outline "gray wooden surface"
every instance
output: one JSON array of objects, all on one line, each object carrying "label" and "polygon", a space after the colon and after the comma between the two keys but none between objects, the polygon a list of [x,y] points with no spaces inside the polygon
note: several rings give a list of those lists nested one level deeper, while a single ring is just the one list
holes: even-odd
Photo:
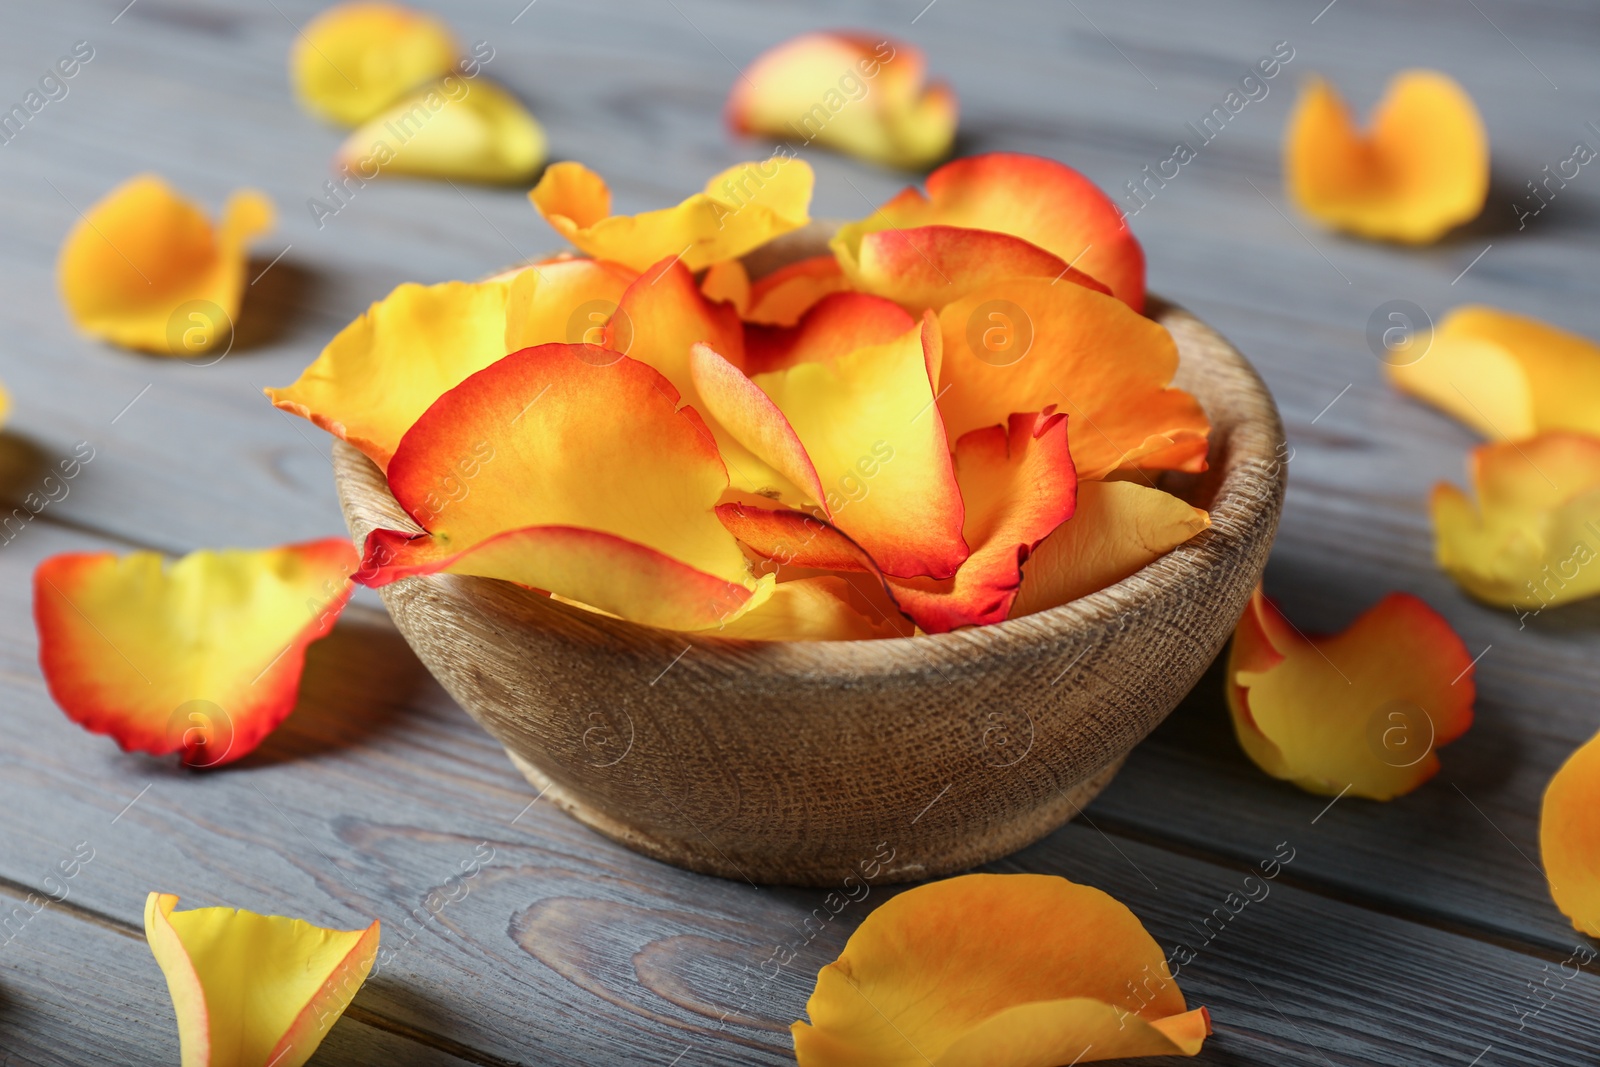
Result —
[{"label": "gray wooden surface", "polygon": [[[715,170],[763,151],[726,136],[718,112],[737,65],[784,36],[819,26],[863,26],[918,43],[961,94],[963,151],[1015,149],[1057,156],[1115,190],[1157,161],[1279,40],[1296,50],[1287,69],[1132,220],[1150,259],[1151,286],[1221,328],[1260,366],[1282,406],[1294,448],[1288,506],[1267,585],[1305,628],[1336,629],[1390,588],[1416,591],[1448,616],[1480,660],[1478,721],[1425,789],[1390,805],[1317,799],[1265,778],[1236,750],[1214,673],[1144,746],[1085,818],[995,868],[1055,872],[1100,886],[1128,903],[1163,944],[1195,941],[1195,927],[1282,841],[1296,853],[1267,900],[1249,906],[1182,972],[1187,996],[1212,1008],[1218,1030],[1198,1062],[1260,1065],[1594,1063],[1600,1046],[1600,975],[1533,994],[1579,941],[1547,898],[1536,849],[1539,794],[1559,762],[1598,727],[1600,603],[1547,612],[1528,623],[1468,602],[1433,566],[1424,494],[1438,478],[1461,479],[1470,433],[1387,389],[1365,339],[1368,316],[1386,300],[1411,299],[1437,317],[1456,303],[1485,301],[1600,337],[1600,173],[1588,168],[1519,232],[1510,203],[1579,139],[1600,148],[1600,11],[1588,0],[1162,0],[817,2],[477,0],[448,6],[463,39],[493,44],[488,74],[520,92],[547,126],[555,155],[597,167],[625,212],[674,202]],[[311,653],[300,708],[258,754],[223,773],[191,774],[82,734],[49,701],[36,666],[27,581],[39,559],[71,549],[275,544],[340,531],[323,435],[267,407],[257,387],[289,382],[335,329],[400,281],[471,277],[556,244],[519,191],[398,181],[372,184],[319,231],[308,210],[340,136],[297,111],[283,77],[287,47],[318,3],[85,0],[36,5],[10,0],[0,14],[0,103],[9,108],[77,40],[92,42],[95,58],[0,154],[0,373],[16,404],[0,443],[0,500],[18,502],[79,439],[97,452],[68,495],[0,548],[0,907],[11,909],[81,840],[96,850],[63,903],[41,913],[0,949],[0,1064],[176,1063],[177,1046],[165,989],[138,930],[148,889],[352,928],[378,916],[396,957],[358,996],[313,1062],[331,1064],[783,1063],[813,977],[886,890],[847,910],[808,944],[797,925],[822,894],[721,882],[661,866],[605,842],[535,799],[501,753],[429,679],[366,595]],[[236,350],[216,366],[194,367],[111,350],[74,335],[54,293],[53,255],[80,210],[125,176],[155,169],[212,205],[243,183],[270,192],[283,212],[255,267],[288,250],[251,288]],[[1486,218],[1432,248],[1396,249],[1325,235],[1283,203],[1279,137],[1297,79],[1322,71],[1365,109],[1391,72],[1433,66],[1460,78],[1482,107],[1495,151],[1495,186]],[[907,178],[815,152],[818,215],[862,215]],[[471,891],[406,941],[401,919],[485,843],[496,851]],[[778,945],[803,943],[778,979],[747,979]]]}]

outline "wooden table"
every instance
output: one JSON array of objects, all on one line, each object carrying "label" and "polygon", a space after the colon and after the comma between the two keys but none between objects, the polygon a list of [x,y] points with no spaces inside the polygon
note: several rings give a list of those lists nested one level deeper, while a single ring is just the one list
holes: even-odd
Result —
[{"label": "wooden table", "polygon": [[[1220,327],[1260,366],[1281,405],[1294,449],[1288,503],[1267,586],[1307,629],[1338,629],[1391,588],[1416,592],[1445,613],[1480,659],[1478,721],[1427,787],[1392,804],[1311,797],[1256,771],[1233,742],[1214,670],[1083,818],[992,869],[1058,873],[1102,887],[1131,906],[1161,943],[1198,946],[1181,984],[1216,1020],[1202,1063],[1569,1065],[1600,1059],[1600,977],[1561,975],[1579,939],[1548,899],[1536,842],[1540,793],[1558,764],[1598,727],[1600,602],[1518,619],[1470,602],[1434,567],[1425,493],[1439,479],[1461,480],[1472,433],[1388,389],[1367,341],[1369,315],[1390,299],[1412,300],[1435,318],[1457,303],[1485,301],[1600,337],[1600,172],[1588,167],[1519,231],[1511,204],[1580,140],[1600,147],[1600,12],[1587,0],[1296,0],[1016,2],[965,0],[792,3],[479,0],[447,5],[464,40],[491,42],[489,74],[522,94],[548,128],[556,158],[582,159],[610,179],[623,212],[674,203],[717,169],[765,151],[726,135],[718,111],[739,65],[773,42],[815,26],[861,25],[917,43],[961,94],[963,152],[1013,148],[1062,158],[1114,191],[1156,165],[1277,41],[1295,50],[1288,67],[1132,219],[1149,255],[1151,286]],[[341,135],[300,113],[286,89],[284,56],[316,1],[76,0],[7,6],[0,42],[5,108],[82,39],[95,57],[0,153],[5,227],[0,372],[16,403],[0,445],[0,488],[10,510],[81,440],[95,456],[69,492],[0,545],[1,796],[0,897],[10,910],[82,841],[95,852],[69,891],[0,946],[0,1064],[175,1064],[176,1030],[160,973],[142,941],[141,910],[149,889],[349,928],[380,918],[395,959],[361,991],[314,1061],[326,1064],[783,1064],[815,974],[887,889],[851,906],[809,941],[799,924],[823,892],[752,887],[693,875],[630,854],[539,802],[502,753],[430,680],[365,592],[309,660],[300,708],[255,756],[221,773],[189,773],[82,733],[51,704],[36,665],[28,579],[38,561],[59,551],[275,544],[341,532],[324,434],[267,406],[259,387],[289,382],[339,327],[399,282],[471,277],[557,245],[519,191],[386,180],[367,186],[319,229],[310,211]],[[239,184],[269,191],[283,211],[279,230],[259,245],[238,343],[225,360],[205,368],[108,349],[73,333],[56,297],[52,259],[77,213],[126,176],[156,169],[214,207]],[[1363,110],[1404,66],[1439,67],[1464,82],[1482,109],[1495,146],[1495,185],[1484,220],[1427,249],[1392,248],[1328,235],[1286,205],[1279,167],[1279,139],[1296,82],[1314,70],[1332,76]],[[861,216],[908,178],[812,151],[818,215]],[[1281,842],[1295,857],[1270,890],[1206,940],[1204,921]],[[418,928],[402,919],[482,848],[494,855],[467,895]],[[776,980],[746,978],[780,943],[800,949]]]}]

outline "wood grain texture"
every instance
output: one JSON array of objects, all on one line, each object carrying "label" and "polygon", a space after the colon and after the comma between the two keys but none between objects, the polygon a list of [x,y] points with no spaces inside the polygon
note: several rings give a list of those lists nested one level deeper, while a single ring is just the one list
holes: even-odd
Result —
[{"label": "wood grain texture", "polygon": [[[749,5],[730,0],[541,0],[514,23],[523,4],[462,0],[445,12],[465,39],[493,42],[491,74],[533,105],[561,158],[581,159],[608,177],[623,212],[661,206],[764,146],[727,138],[716,113],[738,65],[790,32],[852,24],[914,41],[962,96],[962,151],[1028,150],[1063,159],[1114,191],[1152,165],[1279,39],[1297,49],[1285,72],[1131,221],[1148,253],[1152,285],[1214,325],[1252,359],[1275,394],[1292,444],[1287,502],[1266,585],[1306,630],[1336,630],[1391,588],[1413,591],[1444,612],[1480,660],[1478,720],[1430,785],[1397,803],[1326,802],[1265,778],[1238,754],[1211,677],[1140,747],[1087,814],[1009,862],[1093,882],[1131,904],[1165,945],[1186,935],[1280,839],[1302,847],[1271,900],[1232,923],[1183,980],[1186,994],[1215,1008],[1220,1030],[1197,1062],[1222,1064],[1571,1063],[1592,1060],[1596,999],[1580,982],[1519,1031],[1521,999],[1571,952],[1574,934],[1549,902],[1537,863],[1538,796],[1556,765],[1600,725],[1599,608],[1580,604],[1528,621],[1469,602],[1434,567],[1424,499],[1435,480],[1462,480],[1471,433],[1388,389],[1365,340],[1369,315],[1387,299],[1412,299],[1436,319],[1454,304],[1480,300],[1600,337],[1595,260],[1600,184],[1591,166],[1521,231],[1510,204],[1580,139],[1596,146],[1600,15],[1587,0],[1269,2],[1265,0],[1002,2],[878,0]],[[0,445],[0,496],[17,503],[78,439],[99,450],[71,493],[0,550],[0,805],[0,877],[33,888],[64,846],[90,835],[106,848],[81,885],[86,907],[134,932],[146,889],[351,925],[378,916],[393,931],[481,840],[498,848],[493,883],[424,927],[356,1001],[363,1025],[410,1037],[418,1063],[446,1048],[472,1063],[791,1063],[780,1028],[802,1011],[811,976],[880,894],[839,914],[742,1014],[741,968],[802,937],[795,925],[823,902],[816,890],[755,890],[654,865],[538,803],[500,749],[456,708],[379,617],[354,610],[312,654],[301,707],[252,763],[224,774],[187,775],[84,736],[51,706],[38,678],[25,598],[28,570],[50,551],[272,544],[339,530],[326,438],[268,408],[255,387],[290,381],[336,329],[401,281],[472,277],[552,244],[520,191],[374,182],[319,231],[306,210],[341,136],[297,112],[284,81],[284,55],[321,0],[139,0],[113,23],[125,0],[8,6],[0,39],[1,99],[12,104],[75,39],[92,40],[97,58],[0,155],[6,240],[0,243],[0,373],[16,403]],[[82,209],[124,176],[156,168],[213,206],[241,183],[266,189],[282,206],[281,239],[261,242],[256,268],[293,247],[248,291],[241,344],[219,365],[195,368],[112,351],[74,335],[61,314],[50,267],[59,241]],[[1298,78],[1323,73],[1364,110],[1396,69],[1443,68],[1471,90],[1492,134],[1496,180],[1485,219],[1429,249],[1398,249],[1327,235],[1293,212],[1282,196],[1277,143]],[[53,937],[0,949],[0,1052],[18,1062],[171,1063],[159,988],[137,993],[151,1026],[97,1024],[102,972],[149,956],[136,939],[88,940]],[[900,188],[908,177],[806,149],[819,175],[816,213],[856,217]]]}]

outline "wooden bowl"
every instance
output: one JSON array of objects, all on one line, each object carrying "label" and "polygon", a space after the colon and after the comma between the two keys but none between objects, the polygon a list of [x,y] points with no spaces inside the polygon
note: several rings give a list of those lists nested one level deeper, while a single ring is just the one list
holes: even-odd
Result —
[{"label": "wooden bowl", "polygon": [[[1152,297],[1149,313],[1172,331],[1182,356],[1178,384],[1198,396],[1214,425],[1209,468],[1182,495],[1211,512],[1212,528],[1137,573],[1100,592],[1032,616],[941,635],[849,642],[754,642],[653,629],[573,607],[503,581],[446,575],[410,578],[380,590],[396,626],[437,680],[508,752],[514,764],[542,794],[588,826],[634,850],[692,870],[759,883],[838,886],[851,876],[885,882],[916,880],[967,869],[1024,847],[1066,822],[1107,785],[1127,755],[1190,690],[1225,643],[1265,565],[1284,497],[1283,432],[1273,401],[1252,367],[1225,339],[1187,312]],[[375,466],[354,448],[337,441],[333,468],[346,519],[358,545],[375,526],[414,530]],[[753,273],[822,249],[813,231],[764,252]]]}]

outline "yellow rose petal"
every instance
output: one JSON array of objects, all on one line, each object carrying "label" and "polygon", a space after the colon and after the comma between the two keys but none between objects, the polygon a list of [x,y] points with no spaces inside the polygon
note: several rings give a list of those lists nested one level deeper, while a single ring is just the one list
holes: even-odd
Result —
[{"label": "yellow rose petal", "polygon": [[178,896],[151,892],[146,900],[145,923],[147,942],[165,976],[177,1018],[183,1067],[300,1067],[308,1061],[373,969],[381,927],[376,920],[366,930],[338,931],[313,926],[305,921],[220,907],[175,911]]},{"label": "yellow rose petal", "polygon": [[335,161],[362,181],[386,174],[492,183],[518,183],[531,180],[546,158],[546,138],[542,127],[515,97],[483,78],[469,79],[453,74],[396,102],[353,132],[340,148]]},{"label": "yellow rose petal", "polygon": [[290,55],[290,81],[300,105],[318,117],[344,125],[357,125],[374,115],[407,91],[449,70],[461,51],[451,31],[439,21],[396,4],[369,2],[353,2],[336,5],[314,18],[297,34]]},{"label": "yellow rose petal", "polygon": [[141,175],[125,182],[87,210],[67,236],[58,259],[58,279],[64,302],[74,323],[86,333],[128,348],[175,356],[197,356],[231,336],[244,291],[248,242],[273,227],[274,211],[271,201],[255,190],[241,190],[230,196],[219,225],[214,227],[200,210],[156,175]]}]

